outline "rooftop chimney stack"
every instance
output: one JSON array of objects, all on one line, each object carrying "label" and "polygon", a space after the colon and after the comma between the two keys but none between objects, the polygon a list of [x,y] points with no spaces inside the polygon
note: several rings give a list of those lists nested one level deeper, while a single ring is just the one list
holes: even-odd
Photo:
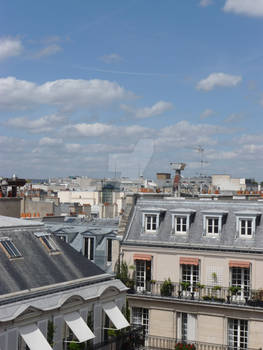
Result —
[{"label": "rooftop chimney stack", "polygon": [[181,176],[181,171],[184,170],[184,169],[186,165],[185,163],[170,163],[171,168],[175,171],[175,175],[173,183],[173,192],[174,196],[179,197],[180,197],[181,191],[181,186],[180,182]]}]

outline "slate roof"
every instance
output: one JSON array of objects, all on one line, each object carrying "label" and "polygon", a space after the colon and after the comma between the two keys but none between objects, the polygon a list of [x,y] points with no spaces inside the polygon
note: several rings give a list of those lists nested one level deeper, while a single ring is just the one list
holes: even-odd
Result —
[{"label": "slate roof", "polygon": [[0,295],[19,291],[26,290],[79,279],[104,274],[102,270],[75,250],[69,245],[53,235],[52,237],[59,250],[59,253],[50,253],[40,240],[34,233],[39,232],[48,232],[43,224],[19,219],[0,217],[0,240],[4,237],[10,238],[23,257],[10,259],[8,257],[2,249],[0,249]]},{"label": "slate roof", "polygon": [[[150,245],[159,246],[181,247],[187,249],[197,248],[200,249],[213,249],[254,252],[263,253],[263,202],[259,201],[218,200],[218,201],[213,200],[185,199],[168,198],[160,199],[140,198],[137,202],[130,223],[128,223],[126,234],[122,244]],[[239,237],[236,228],[237,215],[243,214],[248,216],[253,214],[257,214],[257,222],[255,235],[250,238]],[[203,224],[203,217],[209,210],[213,216],[217,214],[224,216],[222,231],[217,237],[204,235]],[[172,216],[177,208],[181,213],[184,209],[186,214],[192,212],[189,234],[174,234],[172,227]],[[155,210],[160,211],[160,224],[156,233],[151,233],[145,232],[142,226],[143,212],[148,213]]]}]

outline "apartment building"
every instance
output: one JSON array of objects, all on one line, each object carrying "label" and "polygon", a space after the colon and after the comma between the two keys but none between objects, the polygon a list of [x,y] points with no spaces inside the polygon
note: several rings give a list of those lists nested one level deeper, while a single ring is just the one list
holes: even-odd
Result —
[{"label": "apartment building", "polygon": [[130,278],[134,280],[134,287],[128,295],[128,301],[131,308],[132,321],[136,324],[143,324],[148,334],[148,347],[173,349],[178,342],[194,343],[196,349],[246,349],[261,348],[263,344],[263,226],[262,218],[263,203],[259,201],[208,200],[141,197],[133,208],[121,248],[121,257],[130,267]]},{"label": "apartment building", "polygon": [[42,223],[38,222],[0,216],[0,350],[57,350],[93,348],[100,349],[100,343],[105,350],[105,340],[109,338],[108,329],[120,329],[125,328],[130,325],[122,313],[122,309],[125,305],[127,288],[118,280],[111,275],[106,273],[59,238],[49,233]]}]

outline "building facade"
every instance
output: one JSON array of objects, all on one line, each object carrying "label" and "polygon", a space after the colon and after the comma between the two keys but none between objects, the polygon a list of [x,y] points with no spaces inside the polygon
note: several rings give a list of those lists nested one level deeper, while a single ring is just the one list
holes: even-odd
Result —
[{"label": "building facade", "polygon": [[262,202],[250,201],[191,200],[170,198],[156,199],[139,198],[133,210],[121,248],[121,256],[130,268],[130,276],[135,282],[134,288],[128,296],[133,322],[144,325],[148,334],[148,345],[173,349],[176,343],[181,342],[195,343],[196,347],[210,346],[210,349],[218,349],[223,346],[233,349],[261,348],[263,344],[263,278],[262,274],[263,264],[263,225],[262,221],[263,207]]},{"label": "building facade", "polygon": [[0,217],[0,350],[63,350],[68,349],[70,343],[83,343],[86,347],[98,344],[108,337],[108,328],[116,330],[126,328],[129,324],[121,312],[125,306],[127,288],[118,280],[111,275],[106,273],[59,238],[49,233],[43,224],[14,218]]}]

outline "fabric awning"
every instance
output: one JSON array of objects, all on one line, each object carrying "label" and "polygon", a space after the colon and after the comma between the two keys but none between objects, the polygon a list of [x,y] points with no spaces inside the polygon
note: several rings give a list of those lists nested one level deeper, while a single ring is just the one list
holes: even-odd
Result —
[{"label": "fabric awning", "polygon": [[51,346],[49,344],[43,334],[37,326],[36,324],[29,324],[31,325],[24,326],[19,328],[19,331],[22,337],[27,345],[30,349],[31,350],[52,350]]},{"label": "fabric awning", "polygon": [[198,258],[184,257],[180,257],[180,265],[184,264],[187,265],[199,265],[199,260]]},{"label": "fabric awning", "polygon": [[145,254],[134,254],[134,260],[142,260],[151,261],[152,257],[151,255]]},{"label": "fabric awning", "polygon": [[70,328],[77,338],[79,342],[82,342],[95,338],[95,336],[78,312],[73,312],[64,315],[64,319],[68,326]]},{"label": "fabric awning", "polygon": [[235,261],[231,260],[230,262],[229,260],[229,267],[233,267],[248,268],[250,267],[250,262],[246,261]]},{"label": "fabric awning", "polygon": [[102,305],[104,311],[110,319],[116,328],[117,329],[121,329],[129,326],[129,324],[128,322],[120,310],[114,302],[109,302]]}]

